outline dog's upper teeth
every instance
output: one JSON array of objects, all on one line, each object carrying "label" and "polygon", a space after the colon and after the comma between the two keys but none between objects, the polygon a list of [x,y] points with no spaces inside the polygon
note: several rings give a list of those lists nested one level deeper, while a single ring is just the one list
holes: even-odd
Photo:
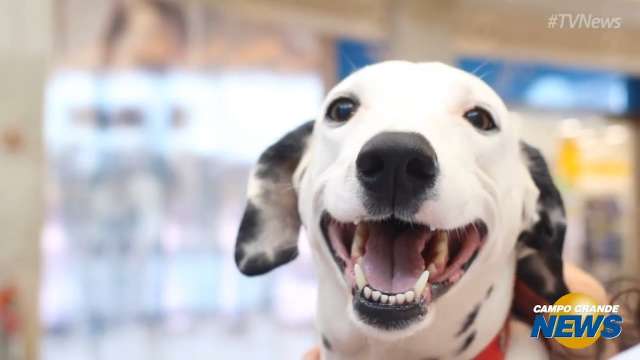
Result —
[{"label": "dog's upper teeth", "polygon": [[369,226],[365,223],[360,223],[356,228],[356,229],[352,243],[351,252],[351,257],[357,259],[363,255],[364,251],[365,244],[368,238],[369,234]]},{"label": "dog's upper teeth", "polygon": [[433,263],[437,269],[441,270],[445,268],[448,257],[448,235],[446,231],[438,231],[434,239],[435,243],[435,257]]},{"label": "dog's upper teeth", "polygon": [[380,301],[382,304],[386,304],[388,302],[389,296],[386,294],[382,294],[380,297]]},{"label": "dog's upper teeth", "polygon": [[414,291],[417,296],[418,300],[423,293],[427,284],[429,276],[429,271],[425,269],[416,282],[414,286]]},{"label": "dog's upper teeth", "polygon": [[374,301],[378,301],[381,298],[382,294],[380,291],[376,290],[375,289],[372,293],[371,297]]},{"label": "dog's upper teeth", "polygon": [[367,284],[367,280],[363,271],[360,265],[361,264],[356,263],[354,266],[354,269],[356,284],[359,290],[362,290]]}]

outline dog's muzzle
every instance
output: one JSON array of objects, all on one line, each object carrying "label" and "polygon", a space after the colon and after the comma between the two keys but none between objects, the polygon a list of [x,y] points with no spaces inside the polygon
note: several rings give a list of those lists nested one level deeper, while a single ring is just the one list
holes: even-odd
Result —
[{"label": "dog's muzzle", "polygon": [[364,202],[371,216],[382,216],[392,214],[396,212],[411,215],[416,212],[430,189],[434,186],[438,171],[436,154],[430,143],[421,134],[402,132],[383,132],[370,139],[362,148],[356,160],[357,177],[364,191]]},{"label": "dog's muzzle", "polygon": [[482,245],[487,234],[487,227],[482,219],[451,229],[437,229],[414,216],[423,203],[429,199],[439,173],[437,157],[433,148],[424,136],[416,133],[400,132],[384,132],[373,137],[363,146],[356,160],[357,177],[363,190],[360,196],[368,214],[351,222],[338,221],[325,211],[322,217],[320,226],[335,261],[351,288],[354,310],[361,321],[376,328],[390,330],[405,328],[423,318],[431,302],[442,295],[461,278],[475,258]]}]

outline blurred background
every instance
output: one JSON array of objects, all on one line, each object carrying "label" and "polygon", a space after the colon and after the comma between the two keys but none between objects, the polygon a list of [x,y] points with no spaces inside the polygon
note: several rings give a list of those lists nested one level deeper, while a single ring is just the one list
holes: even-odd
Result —
[{"label": "blurred background", "polygon": [[261,150],[291,128],[314,117],[325,92],[345,76],[367,64],[385,59],[436,60],[456,65],[485,79],[523,119],[523,137],[544,152],[567,203],[569,228],[564,255],[605,282],[621,276],[636,276],[639,269],[638,180],[640,120],[640,3],[632,0],[525,0],[521,1],[349,0],[129,0],[0,0],[0,228],[0,359],[199,359],[222,358],[296,359],[319,340],[314,332],[315,282],[306,242],[302,242],[301,255],[291,264],[261,278],[245,278],[236,270],[232,257],[235,233],[243,209],[247,175]]}]

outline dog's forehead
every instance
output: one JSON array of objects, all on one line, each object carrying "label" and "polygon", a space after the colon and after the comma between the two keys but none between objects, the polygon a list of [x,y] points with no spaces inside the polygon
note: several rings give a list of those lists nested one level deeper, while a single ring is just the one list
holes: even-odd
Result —
[{"label": "dog's forehead", "polygon": [[480,101],[499,108],[503,107],[502,101],[493,90],[477,77],[456,68],[438,62],[418,63],[402,61],[388,61],[368,66],[354,73],[333,88],[329,93],[327,100],[331,99],[343,94],[352,94],[364,101],[375,101],[383,99],[387,101],[368,104],[371,106],[388,104],[400,102],[420,104],[433,103],[439,104],[441,108],[461,107]]}]

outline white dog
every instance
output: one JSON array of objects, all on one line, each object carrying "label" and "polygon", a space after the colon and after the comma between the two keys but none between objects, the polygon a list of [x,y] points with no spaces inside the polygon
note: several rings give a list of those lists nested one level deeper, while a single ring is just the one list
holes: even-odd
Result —
[{"label": "white dog", "polygon": [[[322,337],[322,357],[326,359],[467,359],[517,354],[537,358],[548,357],[544,343],[531,338],[516,317],[526,320],[530,315],[529,303],[552,303],[568,290],[563,280],[561,254],[565,228],[562,200],[539,153],[519,140],[515,122],[500,98],[479,78],[443,64],[390,61],[363,68],[331,89],[316,119],[294,130],[264,152],[250,180],[247,208],[239,230],[236,248],[236,262],[243,273],[257,276],[295,258],[300,225],[304,226],[310,238],[319,277],[317,325]],[[528,298],[514,300],[514,288]]]}]

